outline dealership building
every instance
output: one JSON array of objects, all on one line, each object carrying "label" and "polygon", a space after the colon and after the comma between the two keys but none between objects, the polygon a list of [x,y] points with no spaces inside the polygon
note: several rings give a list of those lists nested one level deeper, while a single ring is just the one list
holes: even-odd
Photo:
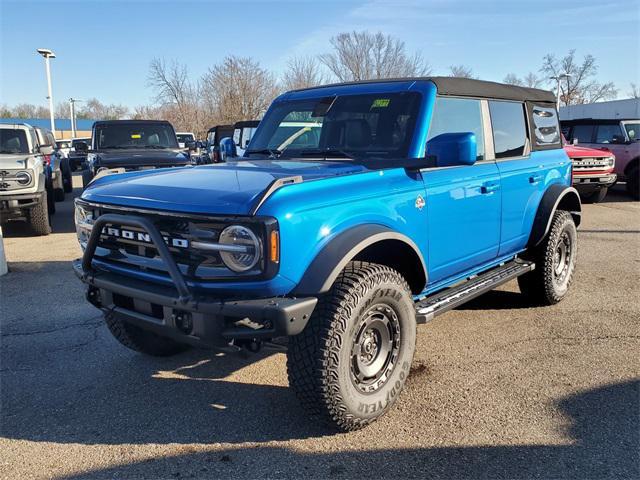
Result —
[{"label": "dealership building", "polygon": [[[50,129],[51,127],[49,118],[44,119],[32,118],[0,118],[0,123],[18,123],[16,124],[25,123],[37,128]],[[72,138],[71,119],[55,119],[55,130],[54,134],[56,139],[67,139]],[[89,119],[76,119],[76,137],[90,137],[93,123],[97,120]]]}]

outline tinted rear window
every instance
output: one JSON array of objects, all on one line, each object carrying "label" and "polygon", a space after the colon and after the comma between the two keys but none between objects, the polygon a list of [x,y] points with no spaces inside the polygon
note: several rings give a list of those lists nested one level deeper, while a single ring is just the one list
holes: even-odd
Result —
[{"label": "tinted rear window", "polygon": [[25,153],[29,153],[29,147],[25,130],[18,129],[0,129],[0,153],[6,154]]}]

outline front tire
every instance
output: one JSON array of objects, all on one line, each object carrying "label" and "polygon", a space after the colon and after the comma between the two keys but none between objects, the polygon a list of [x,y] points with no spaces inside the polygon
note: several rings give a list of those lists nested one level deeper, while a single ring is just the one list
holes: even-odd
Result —
[{"label": "front tire", "polygon": [[608,191],[607,187],[596,190],[587,194],[582,194],[581,196],[583,203],[593,203],[591,204],[600,203],[606,196]]},{"label": "front tire", "polygon": [[108,314],[105,317],[105,321],[111,333],[121,344],[130,349],[151,356],[169,356],[177,354],[187,350],[189,346],[158,335],[154,333],[140,328]]},{"label": "front tire", "polygon": [[325,423],[342,431],[356,430],[369,424],[388,411],[396,401],[408,376],[415,349],[416,333],[415,307],[410,289],[405,280],[398,272],[386,266],[363,262],[351,262],[336,280],[330,291],[322,296],[303,332],[290,338],[287,356],[287,368],[290,385],[305,408]]},{"label": "front tire", "polygon": [[38,204],[29,211],[28,215],[28,219],[31,229],[35,235],[43,236],[44,235],[49,235],[51,232],[47,203],[48,205],[48,195],[46,189],[43,196]]},{"label": "front tire", "polygon": [[626,188],[627,192],[630,196],[636,200],[640,200],[640,168],[637,164],[629,170],[626,180]]},{"label": "front tire", "polygon": [[92,180],[94,175],[93,174],[90,170],[87,169],[82,171],[82,180],[83,190],[86,189]]},{"label": "front tire", "polygon": [[574,275],[577,252],[577,230],[571,214],[566,211],[555,211],[549,232],[542,242],[531,250],[528,255],[535,263],[535,270],[518,277],[518,282],[521,292],[529,298],[533,303],[543,305],[552,305],[558,303],[566,296]]}]

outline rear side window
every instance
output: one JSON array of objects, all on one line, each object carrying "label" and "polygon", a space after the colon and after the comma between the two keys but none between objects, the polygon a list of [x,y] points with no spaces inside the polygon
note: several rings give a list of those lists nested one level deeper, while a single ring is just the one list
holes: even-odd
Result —
[{"label": "rear side window", "polygon": [[615,124],[605,124],[603,125],[598,125],[596,131],[596,138],[595,143],[605,144],[614,143],[624,143],[624,137],[621,129],[619,125]]},{"label": "rear side window", "polygon": [[575,125],[572,130],[571,137],[572,141],[577,139],[578,142],[591,143],[593,136],[594,129],[594,125]]},{"label": "rear side window", "polygon": [[480,100],[441,97],[437,97],[432,118],[428,137],[427,141],[441,134],[448,133],[457,133],[470,132],[476,135],[477,149],[477,161],[484,160],[484,139]]},{"label": "rear side window", "polygon": [[536,105],[534,105],[532,111],[533,115],[534,131],[535,139],[537,145],[547,145],[558,144],[560,140],[558,119],[555,108]]},{"label": "rear side window", "polygon": [[489,107],[493,132],[495,154],[496,159],[523,156],[527,138],[524,108],[523,104],[518,102],[498,101],[489,101]]}]

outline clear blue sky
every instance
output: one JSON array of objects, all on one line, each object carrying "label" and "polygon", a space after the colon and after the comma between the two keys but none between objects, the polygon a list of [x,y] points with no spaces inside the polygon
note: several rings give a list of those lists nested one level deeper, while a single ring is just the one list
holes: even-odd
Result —
[{"label": "clear blue sky", "polygon": [[410,51],[418,50],[431,65],[435,74],[445,74],[450,64],[469,65],[480,78],[501,81],[510,71],[521,75],[538,70],[544,53],[555,53],[559,57],[574,47],[580,57],[590,52],[599,60],[599,81],[613,81],[619,89],[619,98],[627,97],[630,82],[640,83],[640,0],[604,2],[600,0],[474,1],[433,0],[393,1],[388,0],[240,1],[56,1],[0,0],[0,102],[12,105],[23,102],[45,105],[46,85],[43,62],[35,48],[50,48],[58,55],[51,65],[55,103],[72,97],[84,99],[94,97],[106,103],[121,103],[132,107],[150,102],[152,94],[145,85],[149,62],[155,56],[179,60],[187,65],[193,78],[200,75],[228,54],[251,56],[276,73],[282,69],[291,55],[318,54],[329,50],[329,39],[338,32],[364,29],[392,34],[404,40]]}]

